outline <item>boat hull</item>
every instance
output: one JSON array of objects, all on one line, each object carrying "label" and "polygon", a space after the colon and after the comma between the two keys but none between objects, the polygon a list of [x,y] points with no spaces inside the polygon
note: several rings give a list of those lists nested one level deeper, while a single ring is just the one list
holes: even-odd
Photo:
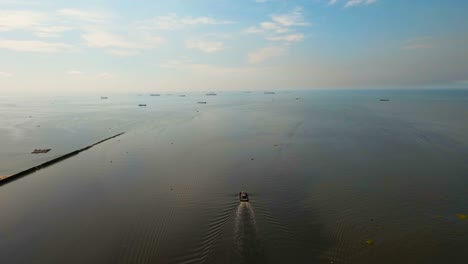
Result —
[{"label": "boat hull", "polygon": [[249,202],[249,199],[247,193],[243,192],[239,192],[239,201],[242,202]]}]

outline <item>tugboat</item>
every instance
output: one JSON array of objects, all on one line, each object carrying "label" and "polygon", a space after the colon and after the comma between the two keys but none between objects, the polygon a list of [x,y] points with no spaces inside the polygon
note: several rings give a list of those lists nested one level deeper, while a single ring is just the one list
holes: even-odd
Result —
[{"label": "tugboat", "polygon": [[248,195],[247,193],[242,191],[243,192],[239,192],[239,198],[240,202],[248,202],[249,200]]}]

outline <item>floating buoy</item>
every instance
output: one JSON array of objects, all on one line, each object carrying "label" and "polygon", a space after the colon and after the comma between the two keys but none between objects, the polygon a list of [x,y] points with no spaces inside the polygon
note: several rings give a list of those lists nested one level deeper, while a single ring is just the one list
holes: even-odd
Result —
[{"label": "floating buoy", "polygon": [[369,239],[364,242],[368,245],[372,245],[376,242],[373,241],[375,240]]},{"label": "floating buoy", "polygon": [[468,219],[468,215],[464,214],[457,214],[457,216],[460,220],[464,220]]}]

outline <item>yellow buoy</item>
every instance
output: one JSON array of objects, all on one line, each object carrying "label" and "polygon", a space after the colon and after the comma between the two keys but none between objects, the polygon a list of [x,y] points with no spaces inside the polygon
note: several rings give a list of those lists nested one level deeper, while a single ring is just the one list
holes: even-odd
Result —
[{"label": "yellow buoy", "polygon": [[374,240],[370,239],[369,239],[364,242],[368,245],[373,245],[374,244]]},{"label": "yellow buoy", "polygon": [[458,218],[462,220],[464,220],[468,219],[468,215],[464,214],[457,214]]}]

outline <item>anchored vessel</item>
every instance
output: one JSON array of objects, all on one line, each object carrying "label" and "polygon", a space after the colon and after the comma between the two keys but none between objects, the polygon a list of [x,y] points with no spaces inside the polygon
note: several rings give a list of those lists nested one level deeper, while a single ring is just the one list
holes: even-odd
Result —
[{"label": "anchored vessel", "polygon": [[30,153],[34,154],[47,153],[52,149],[35,149],[35,150]]},{"label": "anchored vessel", "polygon": [[249,201],[248,194],[246,192],[242,191],[243,192],[239,192],[239,198],[240,202],[247,202]]}]

